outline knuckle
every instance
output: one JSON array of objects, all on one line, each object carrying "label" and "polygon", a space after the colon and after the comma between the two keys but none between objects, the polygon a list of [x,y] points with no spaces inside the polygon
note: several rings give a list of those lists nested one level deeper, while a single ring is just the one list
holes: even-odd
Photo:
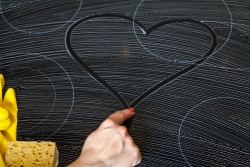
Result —
[{"label": "knuckle", "polygon": [[126,113],[123,111],[119,112],[121,113],[123,118],[126,118]]},{"label": "knuckle", "polygon": [[127,133],[127,128],[124,126],[120,126],[119,129],[119,133],[123,135],[126,135]]},{"label": "knuckle", "polygon": [[117,112],[120,116],[121,117],[124,119],[125,117],[126,119],[126,113],[123,111],[117,111],[116,114]]},{"label": "knuckle", "polygon": [[131,156],[132,156],[131,159],[133,159],[135,164],[134,165],[138,164],[139,162],[140,164],[141,158],[141,154],[139,154],[135,152],[133,152]]},{"label": "knuckle", "polygon": [[136,146],[134,151],[136,154],[137,155],[141,155],[140,149]]},{"label": "knuckle", "polygon": [[134,141],[132,137],[129,135],[126,137],[126,142],[129,144],[134,145]]},{"label": "knuckle", "polygon": [[141,154],[140,150],[136,145],[135,148],[133,150],[133,155],[136,159],[141,160]]},{"label": "knuckle", "polygon": [[111,118],[107,118],[101,125],[103,127],[107,127],[115,125],[115,123]]}]

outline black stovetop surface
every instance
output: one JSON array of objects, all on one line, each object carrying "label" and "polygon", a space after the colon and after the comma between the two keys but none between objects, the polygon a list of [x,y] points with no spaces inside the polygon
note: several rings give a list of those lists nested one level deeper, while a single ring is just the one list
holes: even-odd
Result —
[{"label": "black stovetop surface", "polygon": [[250,166],[250,28],[250,1],[225,0],[209,1],[186,1],[182,0],[164,1],[88,1],[84,0],[60,1],[46,1],[32,0],[9,1],[1,0],[0,31],[0,73],[4,74],[6,82],[4,93],[8,87],[15,87],[19,109],[18,116],[18,140],[47,140],[56,142],[60,153],[60,161],[59,166],[65,166],[74,160],[79,155],[85,138],[109,115],[117,110],[129,107],[135,107],[136,113],[134,117],[124,123],[135,142],[141,150],[143,158],[140,166]]}]

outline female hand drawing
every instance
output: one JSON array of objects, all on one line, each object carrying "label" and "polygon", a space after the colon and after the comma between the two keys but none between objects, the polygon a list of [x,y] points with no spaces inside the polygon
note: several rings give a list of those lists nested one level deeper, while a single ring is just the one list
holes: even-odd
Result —
[{"label": "female hand drawing", "polygon": [[134,115],[134,110],[135,109],[132,108],[118,111],[109,116],[99,127],[99,128],[89,135],[86,140],[82,149],[80,157],[70,165],[67,167],[127,167],[131,167],[136,165],[140,163],[142,157],[139,148],[135,144],[132,138],[128,133],[127,128],[121,125],[123,122]]}]

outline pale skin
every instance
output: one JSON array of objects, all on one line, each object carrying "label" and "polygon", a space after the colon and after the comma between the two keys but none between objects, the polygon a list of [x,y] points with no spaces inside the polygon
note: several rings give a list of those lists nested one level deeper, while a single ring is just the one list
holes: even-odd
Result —
[{"label": "pale skin", "polygon": [[109,116],[99,127],[99,128],[90,134],[87,138],[82,149],[81,154],[78,159],[67,167],[132,167],[140,163],[142,158],[140,151],[138,147],[134,142],[131,136],[129,135],[126,127],[121,125],[124,121],[128,119],[134,115],[134,108],[126,109],[125,110],[117,111]]}]

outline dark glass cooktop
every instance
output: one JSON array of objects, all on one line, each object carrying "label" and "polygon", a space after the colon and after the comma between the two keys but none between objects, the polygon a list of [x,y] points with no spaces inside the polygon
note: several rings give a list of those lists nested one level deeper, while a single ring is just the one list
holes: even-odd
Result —
[{"label": "dark glass cooktop", "polygon": [[4,74],[6,82],[4,93],[8,87],[15,87],[19,107],[18,118],[18,140],[47,140],[56,142],[60,153],[60,161],[59,166],[65,166],[77,158],[80,153],[84,140],[109,115],[117,110],[130,107],[135,107],[136,113],[134,117],[124,123],[135,142],[141,150],[143,158],[140,166],[250,166],[250,31],[250,2],[233,0],[199,0],[187,1],[183,0],[161,1],[126,1],[58,0],[54,1],[28,0],[16,0],[12,1],[2,0],[0,9],[1,13],[0,22],[0,73]]}]

